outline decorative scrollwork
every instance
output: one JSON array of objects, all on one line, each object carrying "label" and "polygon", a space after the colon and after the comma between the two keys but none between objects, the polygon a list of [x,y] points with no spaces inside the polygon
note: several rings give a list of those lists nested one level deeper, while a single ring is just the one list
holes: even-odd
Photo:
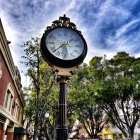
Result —
[{"label": "decorative scrollwork", "polygon": [[46,31],[45,32],[54,28],[59,27],[68,27],[76,30],[80,33],[82,32],[78,31],[76,26],[72,21],[71,23],[70,18],[66,17],[65,13],[62,17],[60,16],[58,20],[53,21],[51,26],[47,26]]}]

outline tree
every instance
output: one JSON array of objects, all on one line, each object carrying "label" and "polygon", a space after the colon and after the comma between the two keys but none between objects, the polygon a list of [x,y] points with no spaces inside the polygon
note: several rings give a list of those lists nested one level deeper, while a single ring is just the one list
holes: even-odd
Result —
[{"label": "tree", "polygon": [[[27,74],[30,78],[31,82],[29,87],[27,88],[28,93],[30,90],[30,94],[26,107],[26,114],[30,122],[34,122],[34,134],[33,139],[36,140],[39,135],[39,132],[41,124],[44,122],[45,118],[44,116],[47,110],[49,112],[50,108],[49,110],[50,103],[52,105],[50,102],[53,97],[53,94],[50,99],[48,97],[52,91],[53,90],[52,88],[54,84],[54,81],[51,69],[49,67],[43,60],[40,53],[40,46],[39,48],[40,42],[40,38],[31,38],[31,40],[26,41],[23,46],[25,52],[25,56],[22,56],[23,60],[22,62],[27,68]],[[49,122],[51,129],[52,127],[51,132],[54,127],[54,123],[53,125],[55,118],[53,117],[55,116],[51,117],[51,121]],[[55,108],[57,107],[53,108],[56,112]],[[55,104],[54,102],[53,106]],[[52,121],[53,119],[53,123]]]},{"label": "tree", "polygon": [[[40,51],[40,38],[36,37],[38,38],[32,38],[24,43],[23,47],[25,52],[25,56],[22,56],[23,60],[22,62],[27,68],[27,74],[29,77],[31,81],[30,85],[24,90],[25,91],[27,96],[29,92],[30,93],[27,99],[26,104],[27,102],[25,111],[29,121],[29,125],[34,122],[34,130],[35,130],[33,138],[35,140],[36,140],[38,136],[41,140],[43,130],[44,131],[46,131],[44,135],[46,136],[47,140],[51,140],[54,139],[55,135],[56,120],[57,116],[58,108],[58,95],[59,91],[58,84],[54,82],[57,81],[57,75],[54,74],[56,73],[52,73],[52,70],[43,59],[41,56]],[[68,123],[70,127],[73,122],[74,122],[73,115],[73,105],[70,101],[68,104]],[[47,111],[49,114],[49,119],[46,120],[44,116]],[[47,131],[46,127],[50,128]],[[47,125],[44,124],[47,123]]]},{"label": "tree", "polygon": [[[92,77],[91,69],[85,64],[84,65],[80,67],[77,71],[72,77],[70,86],[69,93],[68,95],[70,96],[69,101],[69,102],[73,103],[74,109],[75,107],[75,112],[77,115],[78,120],[83,124],[83,128],[84,128],[91,138],[98,138],[98,135],[102,130],[107,122],[107,120],[104,114],[106,113],[96,104],[96,103],[94,99],[96,92],[95,92],[98,87],[98,83],[93,83],[94,77]],[[98,56],[97,59],[99,58]]]},{"label": "tree", "polygon": [[[101,65],[97,66],[98,65],[91,65],[94,63],[90,62],[90,66],[91,68],[95,68],[96,66],[96,73],[92,73],[94,78],[95,78],[94,83],[98,82],[98,79],[100,79],[100,85],[96,92],[98,93],[95,97],[96,101],[101,108],[107,113],[111,120],[114,125],[115,123],[117,127],[121,130],[125,137],[131,136],[133,139],[134,133],[134,129],[140,117],[140,72],[139,74],[140,68],[140,58],[135,58],[130,56],[125,52],[119,52],[110,60],[108,60],[104,59],[104,61],[100,60]],[[97,72],[98,73],[100,73],[98,76]]]}]

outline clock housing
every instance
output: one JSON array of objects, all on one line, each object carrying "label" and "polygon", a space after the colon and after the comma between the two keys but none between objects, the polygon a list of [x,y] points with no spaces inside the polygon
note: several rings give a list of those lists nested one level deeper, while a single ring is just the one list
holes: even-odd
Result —
[{"label": "clock housing", "polygon": [[80,32],[75,29],[69,28],[71,27],[65,27],[61,26],[59,27],[55,27],[45,31],[45,32],[42,37],[40,46],[41,52],[45,60],[51,65],[53,65],[64,68],[69,68],[77,66],[82,63],[87,53],[87,45],[85,40],[81,34]]}]

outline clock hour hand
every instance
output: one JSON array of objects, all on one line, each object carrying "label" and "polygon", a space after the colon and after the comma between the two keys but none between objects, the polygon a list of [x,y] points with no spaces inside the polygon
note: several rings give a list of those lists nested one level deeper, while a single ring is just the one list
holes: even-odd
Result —
[{"label": "clock hour hand", "polygon": [[67,54],[68,54],[66,46],[64,46],[63,49],[63,58],[66,58]]}]

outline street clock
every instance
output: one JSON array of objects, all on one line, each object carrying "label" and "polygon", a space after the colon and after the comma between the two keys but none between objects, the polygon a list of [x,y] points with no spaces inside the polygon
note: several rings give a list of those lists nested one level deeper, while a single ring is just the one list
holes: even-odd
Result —
[{"label": "street clock", "polygon": [[41,52],[43,56],[44,59],[48,62],[50,66],[55,67],[55,66],[59,68],[67,69],[75,67],[81,64],[83,61],[87,53],[87,45],[85,40],[82,35],[80,31],[77,30],[75,24],[71,22],[70,22],[69,18],[67,18],[64,14],[64,17],[60,17],[59,20],[53,22],[53,25],[47,28],[47,29],[43,35],[41,41]]}]

